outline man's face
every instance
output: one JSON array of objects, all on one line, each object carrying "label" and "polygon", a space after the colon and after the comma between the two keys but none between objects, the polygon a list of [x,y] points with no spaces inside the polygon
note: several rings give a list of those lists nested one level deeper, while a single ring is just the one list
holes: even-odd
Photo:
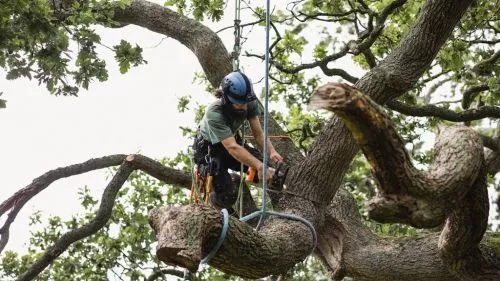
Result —
[{"label": "man's face", "polygon": [[247,104],[231,104],[231,110],[227,113],[231,118],[240,119],[246,118],[247,112]]},{"label": "man's face", "polygon": [[247,109],[247,104],[232,104],[234,110],[237,111],[246,111]]}]

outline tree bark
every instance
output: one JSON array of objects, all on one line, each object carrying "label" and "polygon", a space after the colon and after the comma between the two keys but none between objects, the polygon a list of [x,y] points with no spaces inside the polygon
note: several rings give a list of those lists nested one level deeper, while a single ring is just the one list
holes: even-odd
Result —
[{"label": "tree bark", "polygon": [[419,171],[414,167],[406,150],[404,141],[399,137],[389,118],[383,114],[381,107],[353,87],[338,83],[328,83],[317,90],[312,96],[310,107],[315,108],[323,108],[333,111],[341,118],[352,133],[372,167],[373,172],[379,183],[380,194],[376,198],[369,201],[368,213],[371,218],[386,222],[401,222],[422,228],[440,226],[446,217],[446,222],[439,239],[438,248],[441,259],[458,278],[465,280],[494,280],[500,277],[500,264],[489,264],[482,255],[478,246],[487,228],[489,205],[488,200],[485,163],[482,142],[474,130],[464,126],[458,126],[442,129],[439,135],[434,149],[435,155],[432,163],[427,171]]},{"label": "tree bark", "polygon": [[[319,237],[318,251],[323,258],[323,262],[330,268],[333,280],[342,280],[342,276],[348,276],[357,281],[418,281],[427,280],[443,281],[468,280],[460,276],[459,278],[450,271],[450,267],[442,261],[438,247],[439,233],[433,233],[425,234],[412,237],[386,238],[374,235],[363,223],[357,209],[356,201],[349,192],[341,188],[334,198],[326,215],[325,228]],[[482,256],[486,258],[486,263],[499,265],[500,261],[497,250],[500,244],[496,238],[486,235],[479,246]],[[498,279],[481,276],[476,276],[474,280],[496,280]],[[496,278],[498,278],[498,268]]]}]

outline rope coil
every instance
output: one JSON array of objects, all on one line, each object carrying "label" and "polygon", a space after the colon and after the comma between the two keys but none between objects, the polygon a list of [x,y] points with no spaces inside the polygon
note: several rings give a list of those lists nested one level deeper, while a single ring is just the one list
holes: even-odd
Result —
[{"label": "rope coil", "polygon": [[201,260],[202,265],[203,264],[207,264],[211,259],[218,251],[221,246],[225,240],[229,226],[229,215],[227,210],[222,208],[221,212],[223,215],[223,224],[222,228],[221,233],[217,242],[213,249],[209,252],[206,257]]}]

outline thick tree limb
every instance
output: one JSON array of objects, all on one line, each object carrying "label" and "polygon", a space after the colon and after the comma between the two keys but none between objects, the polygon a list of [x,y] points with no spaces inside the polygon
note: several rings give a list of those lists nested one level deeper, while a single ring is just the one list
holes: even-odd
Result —
[{"label": "thick tree limb", "polygon": [[[439,254],[438,243],[439,235],[435,233],[408,237],[390,238],[376,236],[364,225],[358,212],[356,202],[352,195],[344,189],[340,188],[333,200],[326,215],[325,229],[320,237],[318,248],[323,257],[327,257],[324,262],[328,261],[327,266],[333,270],[333,280],[341,280],[342,276],[348,276],[358,281],[453,281],[461,279],[451,273],[447,265],[443,263]],[[480,250],[485,257],[489,257],[488,264],[500,265],[499,254],[492,251],[499,243],[493,244],[487,235],[481,243]],[[478,278],[474,280],[496,280]]]},{"label": "thick tree limb", "polygon": [[311,99],[310,106],[314,108],[324,108],[333,111],[340,116],[360,146],[371,165],[374,173],[383,191],[382,197],[370,201],[369,213],[373,218],[385,221],[402,222],[419,227],[433,227],[443,222],[446,213],[454,204],[462,199],[476,180],[483,163],[482,143],[474,131],[466,127],[460,127],[444,128],[440,134],[436,144],[434,161],[427,172],[421,172],[414,167],[405,148],[405,143],[398,135],[389,118],[383,114],[381,107],[357,90],[345,84],[329,83],[317,90]]},{"label": "thick tree limb", "polygon": [[152,31],[169,36],[177,40],[191,50],[197,57],[208,79],[212,85],[218,85],[224,76],[228,73],[232,71],[231,64],[231,58],[220,38],[211,30],[199,22],[188,18],[177,13],[161,5],[144,0],[133,0],[128,8],[123,10],[119,9],[116,10],[114,20],[124,24],[132,24],[144,27]]},{"label": "thick tree limb", "polygon": [[[35,277],[74,242],[80,240],[93,234],[103,227],[108,221],[113,205],[117,190],[121,187],[131,171],[139,169],[152,176],[168,184],[177,185],[189,189],[191,182],[191,174],[166,167],[160,163],[142,155],[125,155],[119,154],[89,160],[85,162],[56,169],[48,172],[34,180],[33,183],[22,189],[6,200],[0,206],[1,214],[4,214],[11,209],[8,219],[1,229],[2,238],[1,236],[2,250],[8,241],[10,224],[12,223],[20,209],[24,206],[27,201],[46,188],[53,182],[59,179],[86,172],[118,165],[122,163],[121,167],[108,185],[103,194],[100,207],[94,220],[80,228],[69,231],[56,241],[54,245],[45,252],[43,256],[22,275],[18,280],[31,280]],[[247,188],[245,192],[244,205],[245,214],[255,210],[255,205]]]},{"label": "thick tree limb", "polygon": [[[410,89],[428,66],[443,43],[449,35],[462,14],[472,1],[461,0],[453,1],[438,0],[428,2],[422,9],[416,23],[401,42],[400,46],[375,68],[357,82],[358,87],[365,91],[378,101],[384,102],[399,95]],[[317,139],[311,151],[311,156],[298,167],[292,171],[287,183],[290,191],[300,196],[298,197],[288,196],[280,201],[277,207],[282,210],[287,210],[308,218],[315,219],[315,225],[322,225],[322,210],[330,201],[336,192],[344,174],[357,149],[349,133],[342,125],[339,119],[335,118],[326,126],[324,131]],[[302,227],[280,229],[283,240],[293,239],[297,236],[304,237],[309,234],[308,230]],[[266,227],[277,232],[279,224],[269,221]],[[297,261],[301,255],[307,254],[307,247],[296,249],[302,253],[293,256]],[[217,85],[220,79],[211,79],[212,85]],[[314,201],[321,204],[314,205],[309,201]],[[231,65],[227,62],[229,70]],[[226,72],[220,74],[221,78]]]},{"label": "thick tree limb", "polygon": [[405,144],[397,134],[388,117],[383,114],[380,107],[353,87],[338,83],[329,83],[317,90],[311,99],[311,107],[331,110],[341,117],[361,147],[371,166],[375,175],[379,182],[382,193],[376,198],[369,201],[368,215],[375,219],[392,222],[403,222],[419,227],[432,227],[440,225],[446,217],[446,224],[441,234],[438,247],[441,258],[460,277],[468,276],[469,280],[477,280],[478,276],[491,280],[500,276],[497,271],[500,265],[485,264],[485,260],[482,256],[478,246],[487,227],[489,206],[487,193],[486,172],[481,141],[472,129],[463,126],[443,129],[438,138],[435,148],[435,157],[427,172],[418,171],[413,165],[405,148]]},{"label": "thick tree limb", "polygon": [[474,86],[464,91],[463,95],[462,104],[462,108],[465,109],[469,109],[470,106],[472,102],[481,92],[486,91],[490,89],[488,85],[484,84],[480,85]]},{"label": "thick tree limb", "polygon": [[[158,179],[163,181],[168,184],[179,185],[188,189],[191,183],[191,176],[187,173],[168,168],[162,165],[162,164],[142,155],[113,155],[100,158],[92,159],[82,163],[50,171],[35,180],[33,184],[28,186],[5,201],[1,205],[4,212],[9,210],[8,206],[13,209],[9,215],[8,223],[11,215],[15,210],[15,215],[28,200],[44,189],[55,180],[77,174],[79,174],[93,170],[108,167],[122,163],[120,168],[106,188],[103,194],[100,206],[95,219],[80,228],[71,230],[56,241],[30,269],[17,279],[20,280],[32,280],[56,258],[61,254],[74,242],[80,240],[93,234],[103,227],[109,219],[113,207],[116,194],[132,171],[139,169]],[[5,243],[7,243],[8,237],[8,231],[10,224],[6,224],[1,228],[6,230],[6,236],[2,235],[2,244],[5,236]]]},{"label": "thick tree limb", "polygon": [[339,76],[344,79],[350,82],[351,83],[356,83],[356,82],[359,78],[353,76],[349,74],[349,73],[342,69],[334,68],[328,68],[327,64],[321,64],[320,67],[324,74],[328,76]]},{"label": "thick tree limb", "polygon": [[445,120],[456,122],[463,122],[483,119],[484,118],[500,118],[500,107],[492,106],[483,106],[477,109],[471,109],[458,112],[434,105],[429,104],[420,106],[409,105],[399,101],[393,100],[386,103],[387,107],[391,109],[406,115],[420,117],[436,117]]},{"label": "thick tree limb", "polygon": [[[381,104],[398,96],[411,89],[431,63],[439,50],[448,37],[466,9],[471,4],[473,0],[448,1],[440,0],[438,1],[427,1],[422,8],[416,21],[408,31],[401,41],[398,47],[380,63],[357,82],[356,86],[376,101]],[[358,149],[349,133],[338,118],[334,117],[317,138],[311,148],[309,156],[300,166],[291,170],[287,182],[289,187],[288,191],[303,196],[312,200],[326,204],[332,199],[351,161]],[[288,183],[303,182],[302,178],[308,180],[305,185],[291,185]]]},{"label": "thick tree limb", "polygon": [[[309,231],[309,236],[300,236],[298,231],[292,231],[293,228],[301,228],[307,231],[307,227],[301,223],[279,219],[273,219],[272,226],[263,228],[259,231],[255,230],[248,224],[231,217],[227,237],[218,252],[210,261],[211,265],[226,273],[238,275],[245,278],[259,278],[274,274],[279,274],[285,272],[299,260],[303,260],[312,249],[312,236]],[[158,258],[168,264],[182,266],[193,272],[197,270],[201,259],[209,253],[217,241],[221,232],[222,220],[220,211],[210,206],[194,204],[180,207],[169,206],[152,209],[149,216],[150,223],[157,234],[157,254]],[[283,232],[293,236],[286,239],[282,238]],[[282,255],[285,251],[287,253],[286,257]]]}]

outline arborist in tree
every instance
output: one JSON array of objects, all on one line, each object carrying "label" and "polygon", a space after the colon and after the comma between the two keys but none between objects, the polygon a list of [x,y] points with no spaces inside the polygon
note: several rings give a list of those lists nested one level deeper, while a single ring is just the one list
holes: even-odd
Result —
[{"label": "arborist in tree", "polygon": [[[243,162],[243,171],[247,172],[250,166],[258,172],[258,178],[261,182],[263,175],[263,165],[260,154],[256,149],[244,144],[241,135],[237,132],[247,119],[258,147],[262,152],[264,144],[264,135],[258,117],[260,113],[257,101],[250,79],[243,72],[235,71],[224,77],[219,87],[215,92],[215,96],[219,99],[207,107],[205,114],[199,125],[199,131],[194,143],[194,160],[200,170],[213,174],[213,188],[209,200],[212,205],[230,210],[237,199],[237,188],[227,170],[240,171]],[[283,163],[283,157],[276,151],[271,142],[267,138],[268,144],[269,159],[277,163]],[[268,181],[272,180],[274,170],[269,167],[265,175]]]}]

